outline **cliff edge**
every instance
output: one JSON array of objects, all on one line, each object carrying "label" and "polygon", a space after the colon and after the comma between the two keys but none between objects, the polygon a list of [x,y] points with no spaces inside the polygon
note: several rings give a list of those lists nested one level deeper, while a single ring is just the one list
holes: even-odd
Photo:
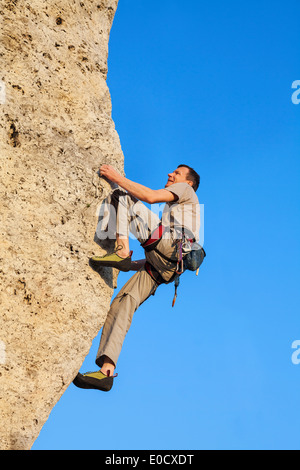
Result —
[{"label": "cliff edge", "polygon": [[123,173],[123,154],[111,115],[111,99],[106,83],[109,34],[119,0],[47,0],[1,0],[0,23],[0,183],[1,206],[0,233],[0,422],[0,449],[30,449],[52,409],[78,372],[107,314],[116,280],[116,274],[108,267],[99,275],[89,267],[88,258],[103,251],[93,242],[97,221],[97,210],[110,189],[96,174],[101,163],[110,163]]}]

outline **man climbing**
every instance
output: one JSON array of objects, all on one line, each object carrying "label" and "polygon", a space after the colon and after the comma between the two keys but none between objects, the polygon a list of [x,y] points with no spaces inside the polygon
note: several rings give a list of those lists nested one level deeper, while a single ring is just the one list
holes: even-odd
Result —
[{"label": "man climbing", "polygon": [[[186,255],[193,249],[193,244],[199,240],[200,218],[200,206],[196,194],[200,181],[199,175],[189,165],[179,165],[177,169],[168,175],[168,179],[164,189],[154,190],[132,181],[121,175],[111,165],[103,165],[100,169],[100,175],[111,182],[115,188],[102,205],[97,232],[99,238],[116,238],[116,248],[114,252],[101,257],[93,257],[90,261],[90,266],[96,269],[102,266],[109,266],[124,271],[137,271],[128,281],[113,301],[104,324],[96,361],[101,370],[77,375],[73,383],[80,388],[108,391],[112,388],[117,361],[126,335],[130,327],[134,313],[140,305],[154,293],[159,285],[171,282],[184,271],[183,262]],[[145,260],[133,261],[129,245],[129,231],[138,239],[145,251]],[[166,203],[161,220],[140,201],[151,204],[158,203]],[[200,245],[201,263],[206,254]]]}]

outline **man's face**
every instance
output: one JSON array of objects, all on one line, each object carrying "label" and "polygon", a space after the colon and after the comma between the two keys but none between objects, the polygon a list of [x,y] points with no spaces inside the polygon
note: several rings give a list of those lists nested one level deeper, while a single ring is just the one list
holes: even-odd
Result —
[{"label": "man's face", "polygon": [[171,185],[176,183],[180,183],[185,182],[190,183],[190,181],[186,179],[189,173],[189,169],[185,167],[181,167],[179,168],[178,168],[174,171],[173,172],[168,174],[168,180],[166,186],[165,184],[165,188],[169,187]]}]

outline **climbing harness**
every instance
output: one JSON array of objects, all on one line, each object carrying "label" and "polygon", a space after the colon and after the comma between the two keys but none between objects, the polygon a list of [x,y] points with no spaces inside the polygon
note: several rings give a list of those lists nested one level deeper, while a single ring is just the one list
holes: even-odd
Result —
[{"label": "climbing harness", "polygon": [[180,260],[181,252],[179,252],[179,259],[180,267],[182,265],[181,271],[177,271],[176,276],[174,282],[175,288],[175,292],[172,304],[172,307],[174,307],[177,297],[177,290],[180,283],[180,278],[181,274],[187,270],[196,271],[196,274],[198,277],[199,269],[203,261],[206,256],[206,254],[204,250],[199,244],[194,242],[191,246],[190,250],[184,257],[182,261]]},{"label": "climbing harness", "polygon": [[142,244],[141,245],[147,253],[148,252],[154,250],[158,244],[161,240],[166,230],[166,229],[161,223],[154,231],[150,236],[148,240]]},{"label": "climbing harness", "polygon": [[159,285],[167,283],[156,269],[147,261],[146,260],[145,267],[145,268],[147,272],[154,281]]},{"label": "climbing harness", "polygon": [[166,229],[161,223],[154,232],[150,236],[148,240],[141,245],[145,250],[147,252],[154,251],[167,261],[176,265],[176,269],[173,275],[169,281],[165,281],[158,271],[147,261],[145,264],[145,268],[147,272],[158,285],[167,284],[174,282],[175,292],[172,304],[173,308],[177,298],[177,290],[180,283],[180,277],[186,270],[195,271],[198,276],[200,266],[206,256],[206,254],[202,246],[195,242],[195,239],[189,238],[185,235],[184,228],[182,228],[176,246],[177,256],[177,260],[171,259],[166,256],[157,249],[157,246],[165,233]]},{"label": "climbing harness", "polygon": [[193,239],[187,237],[184,232],[184,230],[182,227],[182,232],[180,237],[177,243],[177,265],[176,272],[177,276],[175,278],[174,284],[175,288],[175,292],[172,304],[172,307],[174,307],[177,297],[177,290],[179,286],[180,282],[180,276],[187,270],[196,271],[196,275],[198,275],[200,267],[206,255],[204,249]]}]

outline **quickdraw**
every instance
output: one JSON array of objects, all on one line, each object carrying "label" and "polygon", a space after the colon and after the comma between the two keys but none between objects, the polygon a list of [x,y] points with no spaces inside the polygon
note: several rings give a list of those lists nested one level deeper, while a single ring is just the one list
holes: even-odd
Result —
[{"label": "quickdraw", "polygon": [[183,242],[181,238],[177,243],[177,255],[178,259],[177,264],[176,273],[180,275],[183,274],[184,270],[183,255],[183,249],[182,251]]}]

